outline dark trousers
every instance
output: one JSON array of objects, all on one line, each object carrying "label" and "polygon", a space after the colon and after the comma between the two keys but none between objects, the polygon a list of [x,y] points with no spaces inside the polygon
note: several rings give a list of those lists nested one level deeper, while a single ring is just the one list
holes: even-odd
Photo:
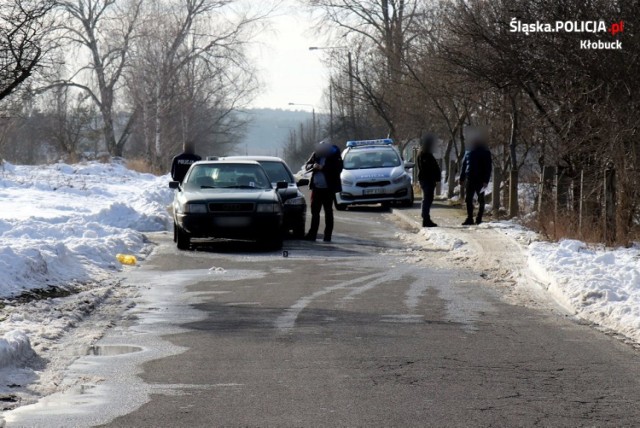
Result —
[{"label": "dark trousers", "polygon": [[473,207],[474,196],[477,195],[478,199],[479,207],[477,219],[482,219],[485,207],[485,194],[480,192],[481,188],[482,190],[483,183],[479,183],[468,180],[466,183],[466,194],[465,199],[467,210],[467,214],[468,218],[472,219],[473,217],[474,205]]},{"label": "dark trousers", "polygon": [[422,191],[422,203],[421,207],[422,219],[426,220],[430,219],[430,209],[434,200],[435,188],[436,187],[435,183],[422,183],[420,184]]},{"label": "dark trousers", "polygon": [[320,212],[324,207],[325,221],[324,239],[331,239],[334,224],[333,209],[333,204],[335,196],[335,193],[328,189],[313,189],[311,195],[311,213],[312,217],[311,224],[308,234],[310,238],[316,238],[319,227],[320,219]]}]

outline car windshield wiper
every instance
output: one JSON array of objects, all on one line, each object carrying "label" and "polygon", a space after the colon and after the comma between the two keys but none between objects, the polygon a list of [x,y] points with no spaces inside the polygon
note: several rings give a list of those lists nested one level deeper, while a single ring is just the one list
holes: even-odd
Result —
[{"label": "car windshield wiper", "polygon": [[203,185],[199,187],[202,189],[212,189],[221,188],[216,186],[215,186]]},{"label": "car windshield wiper", "polygon": [[236,185],[232,186],[226,186],[223,188],[230,188],[247,189],[261,189],[260,187],[245,185]]}]

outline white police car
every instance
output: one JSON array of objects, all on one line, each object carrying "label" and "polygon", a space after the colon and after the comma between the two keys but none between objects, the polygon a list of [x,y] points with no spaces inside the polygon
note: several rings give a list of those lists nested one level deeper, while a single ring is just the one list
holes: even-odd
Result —
[{"label": "white police car", "polygon": [[391,139],[348,141],[347,147],[342,153],[344,168],[341,174],[342,191],[336,195],[336,208],[343,211],[350,205],[381,203],[385,206],[395,202],[405,206],[413,205],[414,198],[411,177],[407,170],[413,168],[414,164],[410,162],[404,162],[398,150],[394,147]]}]

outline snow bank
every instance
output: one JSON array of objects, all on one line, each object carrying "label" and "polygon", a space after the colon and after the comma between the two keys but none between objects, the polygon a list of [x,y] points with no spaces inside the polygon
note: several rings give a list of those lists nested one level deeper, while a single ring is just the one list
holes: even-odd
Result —
[{"label": "snow bank", "polygon": [[0,338],[0,367],[5,367],[27,359],[33,356],[34,352],[31,347],[29,340],[26,334],[18,330],[12,330]]},{"label": "snow bank", "polygon": [[447,232],[443,232],[435,228],[422,228],[418,234],[425,237],[427,242],[435,249],[445,251],[454,251],[459,249],[464,246],[467,242]]},{"label": "snow bank", "polygon": [[627,249],[623,248],[609,250],[589,248],[585,243],[573,240],[565,240],[558,243],[535,242],[529,246],[529,266],[533,272],[549,285],[549,290],[559,302],[582,318],[623,334],[640,342],[640,251],[636,248]]},{"label": "snow bank", "polygon": [[169,178],[137,173],[119,164],[105,164],[95,162],[75,165],[58,164],[47,166],[18,166],[4,163],[0,171],[0,298],[16,296],[26,292],[54,287],[62,290],[78,284],[88,284],[71,298],[39,300],[26,305],[8,305],[3,309],[4,317],[0,329],[0,368],[17,365],[37,352],[45,350],[87,314],[93,305],[110,292],[107,286],[94,287],[98,280],[107,278],[110,271],[122,268],[115,258],[117,253],[132,253],[139,256],[149,251],[141,232],[166,230],[169,220],[167,209],[173,194],[168,187]]},{"label": "snow bank", "polygon": [[142,232],[165,230],[168,223],[167,207],[173,195],[167,185],[168,178],[134,172],[119,164],[104,164],[94,162],[79,165],[21,166],[6,164],[0,175],[0,298],[18,295],[26,291],[98,279],[109,271],[121,268],[114,258],[117,253],[140,253],[146,251]]}]

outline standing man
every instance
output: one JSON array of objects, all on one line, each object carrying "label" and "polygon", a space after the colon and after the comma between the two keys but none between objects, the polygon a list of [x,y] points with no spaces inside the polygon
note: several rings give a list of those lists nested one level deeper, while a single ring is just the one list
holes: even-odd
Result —
[{"label": "standing man", "polygon": [[420,145],[420,150],[417,157],[418,173],[418,178],[420,186],[422,190],[423,197],[422,202],[422,227],[438,227],[430,218],[430,209],[434,199],[436,184],[441,181],[441,170],[435,158],[432,153],[436,138],[434,134],[428,133],[421,138]]},{"label": "standing man", "polygon": [[173,180],[176,181],[182,182],[185,176],[192,164],[196,162],[201,160],[202,158],[194,153],[194,144],[190,141],[186,141],[183,146],[183,153],[180,154],[174,157],[172,162],[171,175]]},{"label": "standing man", "polygon": [[[465,153],[460,176],[460,185],[464,186],[466,182],[466,198],[467,218],[463,225],[481,224],[485,206],[485,192],[491,176],[492,168],[492,157],[486,143],[486,139],[482,133],[476,132],[470,137],[470,150]],[[478,196],[479,207],[478,214],[474,224],[473,215],[473,203],[475,194]]]},{"label": "standing man", "polygon": [[312,219],[309,231],[305,237],[306,240],[312,241],[316,241],[320,220],[320,211],[324,208],[325,220],[325,229],[323,239],[324,242],[331,242],[333,227],[333,205],[336,193],[342,191],[340,175],[343,168],[343,164],[339,148],[336,146],[323,141],[317,144],[314,152],[306,163],[306,171],[313,171],[311,178],[309,187],[312,191],[311,196],[311,209]]}]

